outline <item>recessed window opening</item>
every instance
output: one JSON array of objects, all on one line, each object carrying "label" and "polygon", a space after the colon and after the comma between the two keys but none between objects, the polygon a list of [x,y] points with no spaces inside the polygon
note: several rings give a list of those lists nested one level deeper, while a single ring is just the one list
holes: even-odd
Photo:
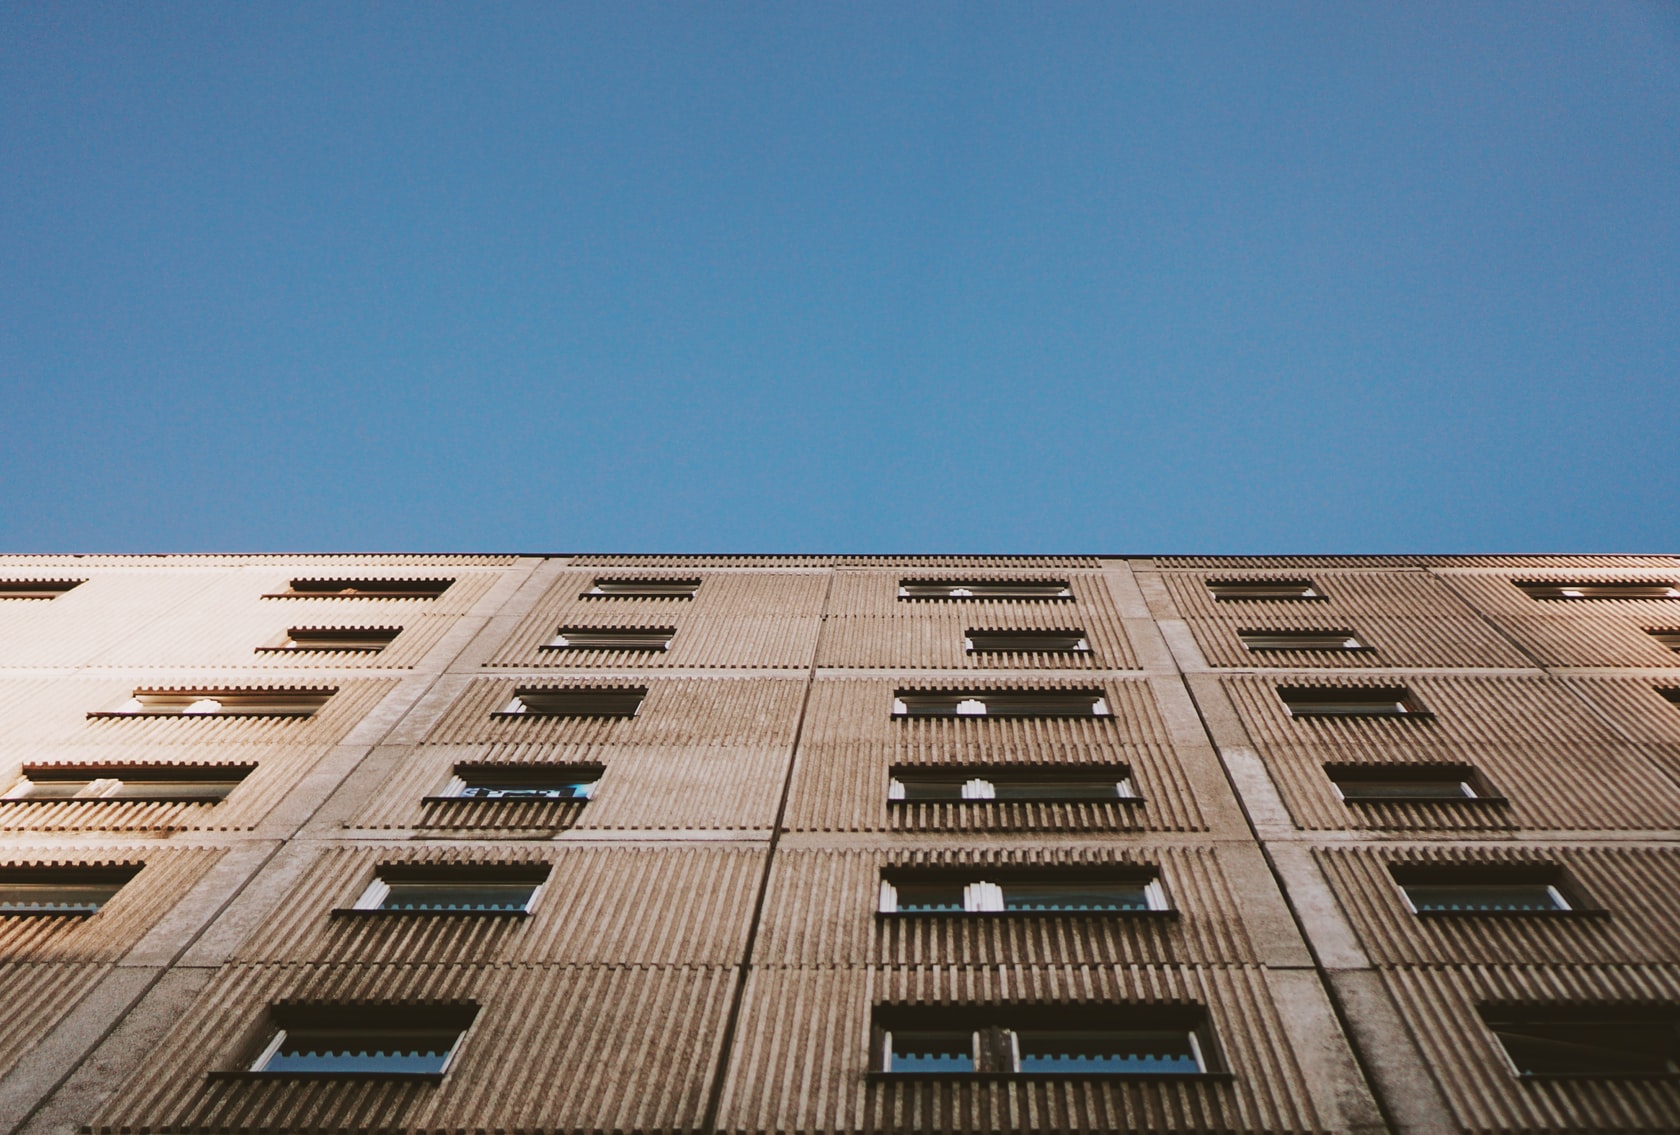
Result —
[{"label": "recessed window opening", "polygon": [[0,916],[89,916],[98,912],[140,869],[139,865],[110,867],[52,866],[0,866]]},{"label": "recessed window opening", "polygon": [[252,1072],[274,1075],[348,1077],[439,1077],[447,1071],[466,1031],[478,1011],[472,1004],[429,1007],[376,1004],[344,1004],[340,1005],[278,1006],[271,1012],[277,1027],[249,1067]]},{"label": "recessed window opening", "polygon": [[1091,766],[1013,770],[974,768],[952,770],[897,767],[890,771],[888,801],[909,803],[926,802],[997,802],[1138,800],[1129,768],[1125,766]]},{"label": "recessed window opening", "polygon": [[430,867],[414,865],[383,865],[355,903],[353,910],[405,913],[505,913],[522,914],[530,911],[539,889],[549,874],[547,867],[524,869],[469,867]]},{"label": "recessed window opening", "polygon": [[494,716],[528,715],[534,717],[635,717],[648,692],[645,687],[583,687],[579,688],[519,688],[512,700]]},{"label": "recessed window opening", "polygon": [[310,651],[375,653],[383,650],[401,633],[402,627],[291,627],[279,644],[257,648],[259,653],[285,653]]},{"label": "recessed window opening", "polygon": [[1480,1008],[1485,1022],[1499,1043],[1515,1074],[1535,1078],[1672,1076],[1680,1072],[1680,1012],[1673,1007],[1644,1005],[1520,1006],[1487,1005]]},{"label": "recessed window opening", "polygon": [[967,652],[973,654],[1016,653],[1057,653],[1068,654],[1089,653],[1091,649],[1084,630],[993,630],[971,629],[965,632],[964,646]]},{"label": "recessed window opening", "polygon": [[876,1033],[879,1070],[887,1075],[1164,1076],[1201,1075],[1216,1070],[1210,1035],[1201,1011],[1163,1012],[1155,1008],[1107,1007],[1099,1013],[1088,1006],[1067,1006],[1030,1012],[925,1009],[878,1012]]},{"label": "recessed window opening", "polygon": [[1103,717],[1112,715],[1103,691],[1051,689],[1035,690],[1015,690],[935,691],[902,689],[895,692],[892,712],[895,717]]},{"label": "recessed window opening", "polygon": [[1647,632],[1658,644],[1667,649],[1676,653],[1680,653],[1680,629],[1671,628],[1653,629]]},{"label": "recessed window opening", "polygon": [[1555,583],[1528,582],[1516,581],[1514,585],[1533,599],[1542,601],[1603,600],[1680,599],[1680,590],[1673,582],[1659,581],[1644,582],[1598,581]]},{"label": "recessed window opening", "polygon": [[1561,869],[1553,865],[1518,866],[1465,864],[1445,866],[1393,865],[1390,871],[1414,914],[1499,914],[1568,912],[1579,908],[1579,903],[1572,898]]},{"label": "recessed window opening", "polygon": [[1015,600],[1042,601],[1071,600],[1073,596],[1067,580],[927,580],[905,579],[900,582],[897,594],[900,600]]},{"label": "recessed window opening", "polygon": [[150,801],[159,802],[215,803],[227,797],[256,766],[252,765],[186,766],[151,766],[25,765],[22,779],[0,799],[18,801],[104,800],[114,802]]},{"label": "recessed window opening", "polygon": [[1657,688],[1656,692],[1665,699],[1680,706],[1680,688]]},{"label": "recessed window opening", "polygon": [[1252,652],[1307,651],[1327,651],[1346,652],[1363,651],[1371,649],[1354,632],[1342,630],[1304,631],[1239,630],[1238,635],[1245,648]]},{"label": "recessed window opening", "polygon": [[413,599],[428,600],[437,598],[454,583],[454,579],[351,579],[347,578],[317,579],[302,578],[290,580],[288,591],[268,594],[265,598]]},{"label": "recessed window opening", "polygon": [[940,874],[914,873],[888,873],[881,882],[878,910],[882,913],[1003,913],[1124,912],[1165,911],[1169,909],[1163,887],[1154,875],[1103,876],[1077,872],[1060,876],[998,873],[988,877],[949,872]]},{"label": "recessed window opening", "polygon": [[542,646],[542,650],[658,652],[668,651],[676,629],[671,627],[636,628],[562,627],[553,638]]},{"label": "recessed window opening", "polygon": [[582,593],[582,598],[691,599],[695,597],[702,582],[699,578],[665,579],[625,579],[597,578],[589,589]]},{"label": "recessed window opening", "polygon": [[1348,802],[1425,802],[1463,800],[1502,801],[1501,797],[1472,765],[1328,765],[1326,771],[1339,795]]},{"label": "recessed window opening", "polygon": [[1428,716],[1406,687],[1297,687],[1279,687],[1279,695],[1292,717],[1381,717]]},{"label": "recessed window opening", "polygon": [[212,716],[237,717],[307,717],[316,714],[337,691],[334,687],[304,688],[138,689],[128,701],[114,710],[88,713],[89,718],[129,717]]},{"label": "recessed window opening", "polygon": [[1209,580],[1205,586],[1216,601],[1302,601],[1321,600],[1328,598],[1308,579],[1278,579],[1274,580]]},{"label": "recessed window opening", "polygon": [[558,765],[485,765],[457,764],[449,781],[433,799],[517,800],[566,800],[587,801],[594,797],[604,770],[602,766]]},{"label": "recessed window opening", "polygon": [[86,581],[82,580],[0,580],[0,600],[16,599],[21,600],[50,600],[68,592]]}]

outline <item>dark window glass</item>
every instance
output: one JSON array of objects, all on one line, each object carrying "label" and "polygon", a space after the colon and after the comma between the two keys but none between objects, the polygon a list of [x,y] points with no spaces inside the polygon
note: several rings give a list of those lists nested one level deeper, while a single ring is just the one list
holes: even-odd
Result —
[{"label": "dark window glass", "polygon": [[1420,912],[1474,912],[1565,911],[1571,906],[1557,887],[1545,882],[1505,881],[1465,881],[1461,882],[1409,882],[1401,884],[1414,909]]},{"label": "dark window glass", "polygon": [[1304,579],[1281,579],[1277,580],[1212,580],[1207,583],[1208,590],[1217,601],[1295,601],[1324,599],[1323,594],[1316,589],[1312,581]]},{"label": "dark window glass", "polygon": [[890,1033],[890,1054],[886,1070],[899,1073],[966,1073],[975,1071],[975,1034],[971,1031],[905,1031],[895,1030]]},{"label": "dark window glass", "polygon": [[1032,1029],[1016,1032],[1019,1066],[1021,1073],[1056,1074],[1107,1073],[1130,1074],[1196,1074],[1204,1071],[1191,1029],[1060,1030]]},{"label": "dark window glass", "polygon": [[462,1031],[457,1029],[373,1029],[309,1027],[282,1030],[275,1045],[261,1058],[253,1070],[270,1073],[442,1074]]},{"label": "dark window glass", "polygon": [[1151,909],[1148,881],[1014,881],[1001,881],[1004,909],[1011,911],[1114,911]]},{"label": "dark window glass", "polygon": [[1489,1013],[1487,1022],[1518,1072],[1525,1076],[1629,1076],[1670,1075],[1680,1072],[1680,1030],[1675,1016],[1640,1013],[1621,1016],[1614,1013],[1528,1016],[1518,1013]]}]

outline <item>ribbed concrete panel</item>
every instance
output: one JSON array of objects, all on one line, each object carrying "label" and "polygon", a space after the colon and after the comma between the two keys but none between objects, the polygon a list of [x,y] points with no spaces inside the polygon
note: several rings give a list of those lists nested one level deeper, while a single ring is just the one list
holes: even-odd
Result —
[{"label": "ribbed concrete panel", "polygon": [[1544,572],[1514,571],[1507,574],[1442,573],[1441,577],[1471,605],[1504,625],[1507,620],[1553,620],[1631,624],[1638,621],[1657,623],[1680,618],[1680,599],[1536,599],[1517,587],[1518,583],[1559,584],[1577,582],[1609,583],[1613,582],[1660,583],[1680,587],[1680,564],[1670,559],[1661,566],[1630,570],[1595,570],[1570,562],[1559,563],[1558,570]]},{"label": "ribbed concrete panel", "polygon": [[[1154,848],[1143,845],[1118,848],[1019,848],[949,847],[913,852],[888,848],[779,850],[754,959],[765,965],[1142,965],[1180,962],[1245,963],[1256,959],[1240,918],[1240,904],[1212,848]],[[1131,914],[877,915],[881,872],[890,868],[929,868],[971,871],[1002,867],[1147,868],[1157,870],[1175,911]]]},{"label": "ribbed concrete panel", "polygon": [[[482,844],[423,847],[386,843],[322,848],[298,886],[239,950],[240,960],[309,962],[323,959],[363,963],[463,963],[729,965],[741,959],[766,849],[762,846],[560,847],[552,845]],[[332,914],[354,902],[382,865],[459,866],[525,864],[551,867],[528,916],[453,914]]]},{"label": "ribbed concrete panel", "polygon": [[1502,630],[1521,645],[1525,651],[1544,665],[1562,667],[1625,667],[1680,669],[1680,656],[1646,632],[1653,630],[1680,630],[1680,601],[1658,618],[1607,611],[1584,610],[1571,617],[1544,619],[1520,619],[1508,616],[1496,616]]},{"label": "ribbed concrete panel", "polygon": [[0,917],[0,956],[12,962],[55,963],[96,963],[116,961],[183,898],[186,893],[225,852],[220,848],[144,847],[126,846],[36,847],[8,841],[0,855],[0,867],[120,867],[138,870],[97,913],[87,917],[52,915]]},{"label": "ribbed concrete panel", "polygon": [[[767,832],[773,825],[788,760],[788,748],[708,745],[556,745],[536,744],[420,746],[397,767],[354,822],[357,827],[455,831],[488,830],[545,835],[564,828],[637,831],[703,829]],[[504,801],[425,801],[445,785],[456,762],[527,764],[599,763],[605,766],[595,798],[587,803]]]},{"label": "ribbed concrete panel", "polygon": [[6,1026],[0,1029],[0,1076],[8,1071],[52,1030],[57,1024],[109,970],[109,965],[80,963],[34,963],[8,960],[0,961],[0,1017]]},{"label": "ribbed concrete panel", "polygon": [[[53,599],[0,600],[0,666],[72,667],[85,665],[137,630],[183,609],[212,588],[218,577],[206,571],[148,572],[101,572],[79,568],[59,571],[33,566],[27,577],[85,579],[81,585]],[[0,576],[25,573],[9,573],[0,565]]]},{"label": "ribbed concrete panel", "polygon": [[[818,614],[743,616],[714,616],[690,613],[682,600],[605,600],[583,610],[572,609],[575,601],[566,599],[564,612],[548,604],[532,614],[486,665],[530,668],[550,666],[578,670],[662,669],[667,668],[809,668],[821,620]],[[675,628],[667,651],[542,650],[562,626],[594,628]],[[617,604],[627,603],[638,605],[666,604],[672,610],[620,615]]]},{"label": "ribbed concrete panel", "polygon": [[[1221,679],[1298,825],[1312,829],[1363,828],[1467,829],[1503,827],[1591,830],[1633,829],[1668,830],[1680,811],[1680,793],[1635,748],[1619,738],[1555,679],[1516,677],[1410,677],[1386,680],[1409,687],[1435,718],[1290,718],[1275,690],[1282,684],[1349,686],[1384,682],[1317,675],[1286,678],[1232,677]],[[1339,800],[1323,767],[1328,763],[1423,764],[1446,762],[1474,764],[1509,801],[1508,807],[1472,803],[1351,805]]]},{"label": "ribbed concrete panel", "polygon": [[[166,619],[100,653],[90,664],[114,667],[212,667],[249,671],[402,669],[411,667],[443,637],[460,616],[417,612],[412,601],[369,601],[372,606],[385,605],[386,609],[331,613],[278,608],[272,603],[260,606],[254,591],[233,602],[217,604],[188,604],[189,610]],[[378,653],[312,650],[264,651],[284,640],[286,631],[293,626],[322,627],[401,627],[401,633]],[[390,604],[409,602],[407,610],[390,610]],[[349,601],[328,601],[341,608]],[[242,681],[266,681],[247,675]],[[249,579],[237,580],[249,590]]]},{"label": "ribbed concrete panel", "polygon": [[[295,966],[233,966],[221,974],[160,1048],[158,1058],[131,1080],[91,1127],[96,1133],[225,1132],[473,1131],[570,1132],[693,1130],[700,1118],[729,1000],[734,970],[708,967],[440,966]],[[236,1070],[265,1036],[267,1006],[285,998],[317,1002],[474,1000],[480,1009],[442,1083],[207,1076]]]},{"label": "ribbed concrete panel", "polygon": [[962,568],[967,567],[1099,567],[1103,559],[1092,556],[999,556],[735,555],[611,555],[592,554],[571,556],[568,562],[575,566],[699,567],[742,568],[917,566]]},{"label": "ribbed concrete panel", "polygon": [[[501,577],[500,573],[462,571],[452,575],[454,582],[436,598],[383,599],[318,597],[314,596],[275,598],[262,600],[279,619],[337,622],[341,620],[361,622],[370,619],[401,622],[403,617],[421,614],[461,614],[470,610]],[[250,574],[249,578],[259,584],[258,595],[284,593],[293,578],[350,577],[370,580],[415,578],[414,573],[398,573],[388,569],[366,570],[350,565],[334,565],[331,573],[312,569]],[[452,573],[441,571],[425,573],[425,578],[450,578]]]},{"label": "ribbed concrete panel", "polygon": [[[1479,667],[1532,668],[1533,662],[1480,620],[1422,620],[1366,615],[1336,616],[1300,609],[1286,613],[1211,619],[1186,620],[1205,660],[1213,667],[1284,668]],[[1243,643],[1238,631],[1277,632],[1351,630],[1368,650],[1250,651]]]},{"label": "ribbed concrete panel", "polygon": [[[690,618],[787,619],[821,616],[829,572],[704,572],[695,567],[685,570],[611,571],[581,571],[560,573],[531,613],[492,660],[499,664],[515,664],[514,659],[528,656],[561,625],[658,625],[683,627]],[[701,580],[693,597],[642,598],[586,595],[597,579],[688,580]]]},{"label": "ribbed concrete panel", "polygon": [[[1212,620],[1216,622],[1304,618],[1330,621],[1324,625],[1370,616],[1426,620],[1450,626],[1483,622],[1473,609],[1442,581],[1422,571],[1359,572],[1337,571],[1322,567],[1310,571],[1272,572],[1235,571],[1161,573],[1177,609],[1187,617]],[[1265,581],[1310,579],[1321,598],[1306,600],[1219,600],[1207,588],[1210,581]]]},{"label": "ribbed concrete panel", "polygon": [[[731,1132],[948,1131],[1129,1131],[1136,1130],[1302,1132],[1322,1129],[1259,969],[1167,967],[998,967],[880,968],[858,966],[803,969],[755,968],[750,978],[719,1116],[719,1129]],[[886,1081],[870,1078],[871,1010],[876,1004],[1084,1004],[1090,1002],[1148,1004],[1191,1002],[1205,1005],[1223,1057],[1235,1074],[1229,1081],[1175,1082],[1169,1079]]]},{"label": "ribbed concrete panel", "polygon": [[[1379,965],[1548,963],[1591,964],[1664,963],[1680,957],[1680,848],[1561,846],[1483,847],[1406,847],[1321,850],[1317,855],[1371,959]],[[1571,883],[1605,912],[1581,914],[1416,915],[1410,912],[1388,867],[1395,865],[1495,866],[1553,864],[1564,868]]]},{"label": "ribbed concrete panel", "polygon": [[321,554],[194,554],[96,555],[0,555],[0,570],[18,569],[24,571],[87,568],[135,568],[177,571],[184,569],[291,566],[348,571],[359,569],[393,569],[415,567],[508,567],[518,562],[519,557],[510,555]]},{"label": "ribbed concrete panel", "polygon": [[1463,1129],[1476,1132],[1673,1131],[1680,1128],[1680,1080],[1643,1078],[1521,1079],[1512,1072],[1498,1044],[1475,1009],[1480,1003],[1505,1001],[1578,1004],[1680,1002],[1680,968],[1656,967],[1408,968],[1384,971],[1384,978]]},{"label": "ribbed concrete panel", "polygon": [[[488,678],[472,681],[427,738],[432,743],[492,742],[517,745],[534,744],[580,746],[619,745],[758,746],[791,744],[805,683],[794,679],[675,679],[548,675],[532,678]],[[534,714],[496,716],[522,687],[564,687],[594,685],[645,686],[649,691],[635,718],[542,716]]]},{"label": "ribbed concrete panel", "polygon": [[1660,690],[1680,691],[1680,675],[1631,679],[1619,678],[1592,678],[1566,679],[1567,684],[1604,716],[1615,730],[1639,743],[1648,756],[1676,783],[1680,783],[1680,696],[1673,700],[1663,696]]},{"label": "ribbed concrete panel", "polygon": [[[1100,718],[989,719],[983,718],[893,718],[890,713],[894,688],[916,683],[910,676],[900,680],[817,680],[813,689],[790,796],[787,824],[791,830],[987,829],[1018,830],[1053,826],[1071,829],[1201,830],[1205,825],[1180,757],[1173,752],[1167,730],[1145,681],[1113,678],[1101,682],[1115,716]],[[1003,764],[1058,767],[1127,764],[1141,802],[1058,804],[888,804],[889,768],[898,764],[937,767]],[[1026,684],[1054,689],[1059,683],[1047,681]]]},{"label": "ribbed concrete panel", "polygon": [[[829,603],[830,616],[868,616],[916,621],[956,618],[976,627],[1003,629],[1019,626],[1077,625],[1082,618],[1110,625],[1117,618],[1108,589],[1100,572],[1072,570],[1065,564],[1060,569],[1006,570],[975,565],[963,571],[940,564],[941,570],[836,571]],[[897,592],[903,579],[983,581],[1066,581],[1072,594],[1072,599],[1018,600],[952,599],[899,599]]]}]

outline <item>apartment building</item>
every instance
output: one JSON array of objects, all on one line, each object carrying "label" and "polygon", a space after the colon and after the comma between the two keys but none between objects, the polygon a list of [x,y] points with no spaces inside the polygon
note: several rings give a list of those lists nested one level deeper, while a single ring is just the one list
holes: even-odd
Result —
[{"label": "apartment building", "polygon": [[941,557],[573,556],[10,556],[0,567],[0,1135],[174,1132],[839,1132],[866,1131],[1595,1132],[1680,1130],[1680,557]]}]

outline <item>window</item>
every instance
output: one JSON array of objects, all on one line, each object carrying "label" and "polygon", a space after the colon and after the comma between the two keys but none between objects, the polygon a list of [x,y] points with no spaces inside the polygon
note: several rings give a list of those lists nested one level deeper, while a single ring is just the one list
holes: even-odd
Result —
[{"label": "window", "polygon": [[879,905],[880,913],[992,913],[1125,912],[1165,911],[1169,909],[1163,889],[1154,874],[1099,875],[1086,871],[1026,874],[1004,871],[982,879],[969,874],[887,872],[881,883]]},{"label": "window", "polygon": [[489,765],[457,764],[447,785],[429,800],[467,799],[490,800],[567,800],[586,801],[594,797],[605,767],[597,765]]},{"label": "window", "polygon": [[509,704],[493,716],[630,717],[635,717],[648,691],[645,687],[582,687],[578,688],[519,688]]},{"label": "window", "polygon": [[998,690],[954,691],[896,690],[892,713],[896,717],[1078,717],[1111,716],[1102,690],[1039,689],[1035,690]]},{"label": "window", "polygon": [[1680,705],[1680,688],[1658,688],[1656,691],[1661,697],[1677,705]]},{"label": "window", "polygon": [[1660,645],[1676,653],[1680,653],[1680,630],[1672,629],[1654,629],[1647,632]]},{"label": "window", "polygon": [[374,653],[383,650],[401,633],[402,627],[292,627],[287,630],[285,638],[277,645],[258,647],[258,653],[276,652],[281,653],[307,651],[330,652],[357,652]]},{"label": "window", "polygon": [[0,580],[0,600],[12,599],[27,600],[35,599],[50,600],[71,590],[86,580]]},{"label": "window", "polygon": [[252,765],[116,765],[100,766],[78,765],[25,765],[22,778],[0,800],[44,802],[82,800],[214,803],[223,799],[256,767]]},{"label": "window", "polygon": [[964,646],[967,652],[973,654],[1009,653],[1090,653],[1090,647],[1084,630],[990,630],[970,629],[965,632]]},{"label": "window", "polygon": [[351,909],[360,912],[416,913],[435,914],[528,914],[539,888],[549,875],[548,867],[382,865]]},{"label": "window", "polygon": [[561,627],[553,639],[542,645],[541,650],[662,652],[669,650],[675,627],[642,628]]},{"label": "window", "polygon": [[359,1004],[276,1006],[271,1013],[276,1028],[248,1069],[264,1075],[351,1077],[357,1076],[436,1077],[446,1072],[465,1032],[477,1014],[477,1005],[405,1006],[375,1003]]},{"label": "window", "polygon": [[1429,717],[1405,687],[1280,687],[1278,693],[1292,717]]},{"label": "window", "polygon": [[908,803],[970,801],[990,802],[1138,800],[1128,766],[1045,767],[1028,769],[993,769],[979,768],[955,769],[896,767],[890,771],[888,801]]},{"label": "window", "polygon": [[1326,772],[1340,796],[1348,802],[1427,802],[1477,800],[1488,802],[1503,802],[1503,797],[1493,789],[1473,766],[1465,765],[1326,765]]},{"label": "window", "polygon": [[1275,580],[1209,580],[1206,587],[1216,601],[1288,601],[1321,600],[1327,598],[1309,579],[1279,579]]},{"label": "window", "polygon": [[1290,631],[1239,630],[1238,635],[1245,648],[1252,652],[1281,651],[1333,651],[1348,652],[1370,650],[1369,646],[1362,642],[1355,633],[1348,630]]},{"label": "window", "polygon": [[1672,1076],[1680,1072],[1680,1010],[1667,1005],[1527,1006],[1486,1005],[1480,1008],[1485,1022],[1496,1038],[1514,1071],[1522,1077],[1593,1077]]},{"label": "window", "polygon": [[1610,581],[1551,583],[1514,581],[1515,585],[1532,599],[1544,601],[1557,600],[1605,600],[1680,599],[1680,588],[1669,582],[1632,582]]},{"label": "window", "polygon": [[691,599],[695,597],[702,581],[697,578],[673,579],[603,579],[597,578],[589,590],[582,593],[582,598]]},{"label": "window", "polygon": [[88,718],[200,716],[245,717],[308,717],[316,713],[337,691],[335,687],[283,688],[248,688],[194,689],[138,689],[126,703],[114,710],[90,712]]},{"label": "window", "polygon": [[905,579],[900,582],[897,595],[900,600],[1033,600],[1041,601],[1071,600],[1073,596],[1067,580],[925,580]]},{"label": "window", "polygon": [[875,1015],[879,1073],[888,1075],[1161,1076],[1203,1075],[1216,1071],[1211,1038],[1200,1008],[1082,1005],[1015,1009],[945,1009],[934,1007],[881,1007]]},{"label": "window", "polygon": [[1394,865],[1390,869],[1409,906],[1416,914],[1513,914],[1569,912],[1581,909],[1579,901],[1572,898],[1562,870],[1554,865],[1463,865]]},{"label": "window", "polygon": [[0,866],[0,916],[87,916],[97,913],[140,869],[139,864],[107,867],[51,866]]},{"label": "window", "polygon": [[292,579],[287,591],[268,594],[264,598],[417,599],[428,600],[437,598],[454,583],[454,579]]}]

